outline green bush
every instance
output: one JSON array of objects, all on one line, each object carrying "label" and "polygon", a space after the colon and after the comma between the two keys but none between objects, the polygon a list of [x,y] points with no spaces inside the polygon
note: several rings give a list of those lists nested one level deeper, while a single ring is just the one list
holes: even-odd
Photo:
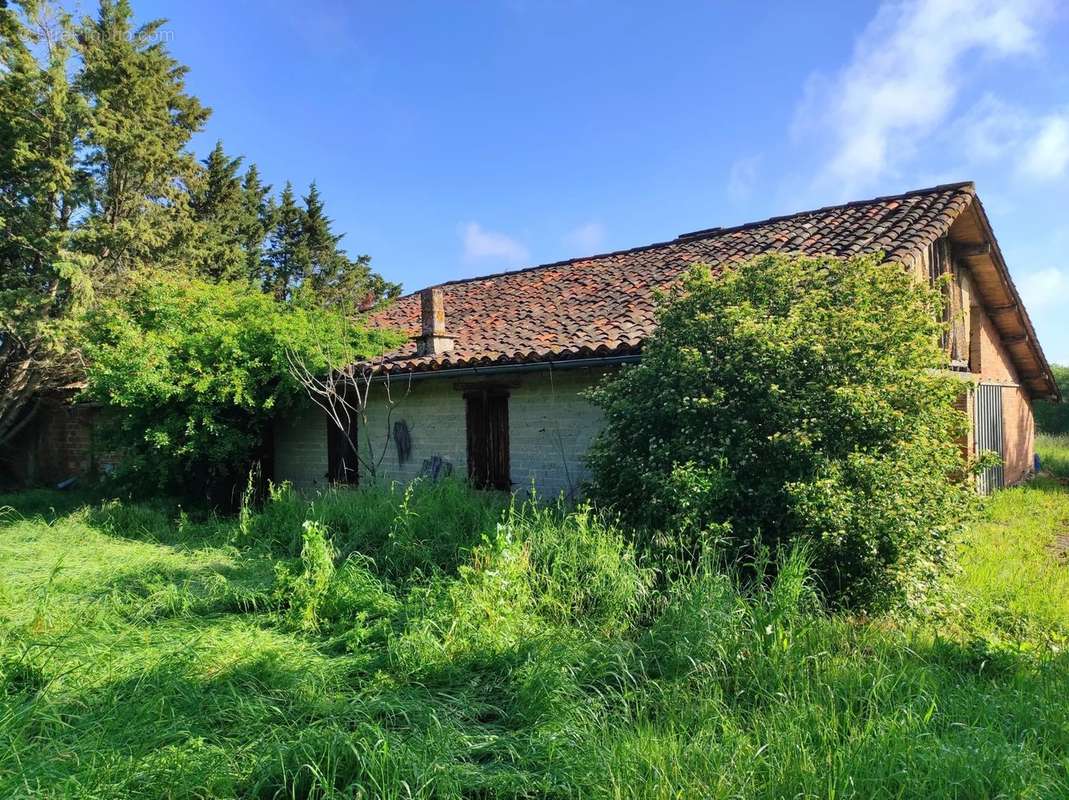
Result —
[{"label": "green bush", "polygon": [[103,300],[88,319],[86,350],[88,364],[86,397],[108,407],[103,445],[121,454],[118,477],[137,491],[176,491],[228,501],[259,451],[274,416],[290,407],[304,392],[289,370],[291,353],[313,370],[357,361],[398,340],[394,333],[368,330],[336,314],[309,306],[281,303],[249,283],[214,283],[161,273],[134,275],[121,299]]},{"label": "green bush", "polygon": [[675,290],[660,300],[658,330],[645,345],[642,362],[606,379],[590,396],[604,410],[606,423],[588,455],[594,477],[593,496],[639,530],[641,544],[660,555],[679,552],[692,561],[708,546],[723,546],[737,564],[746,565],[762,547],[777,554],[804,542],[826,598],[836,606],[876,610],[924,588],[947,561],[953,535],[960,529],[972,495],[956,438],[965,431],[966,417],[953,407],[962,383],[941,371],[939,293],[919,285],[900,269],[871,256],[840,260],[769,255],[738,264],[717,278],[704,267],[694,267]]}]

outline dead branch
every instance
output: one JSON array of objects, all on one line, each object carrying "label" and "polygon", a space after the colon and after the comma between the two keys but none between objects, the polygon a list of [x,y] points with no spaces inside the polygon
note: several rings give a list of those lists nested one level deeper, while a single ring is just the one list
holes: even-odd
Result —
[{"label": "dead branch", "polygon": [[[292,349],[287,349],[286,355],[291,377],[301,385],[310,399],[327,415],[329,421],[340,430],[350,451],[356,456],[358,465],[374,480],[388,451],[392,416],[395,409],[411,392],[411,376],[405,383],[404,392],[399,399],[395,398],[392,376],[384,369],[386,356],[382,353],[364,362],[341,365],[332,365],[324,372],[315,371],[308,366],[309,360]],[[368,413],[373,401],[373,386],[377,383],[382,389],[386,417],[381,449],[376,445],[378,434],[373,437]],[[318,343],[318,363],[329,363],[326,349]],[[362,431],[366,449],[362,448],[352,433],[354,419],[357,423],[357,439]]]}]

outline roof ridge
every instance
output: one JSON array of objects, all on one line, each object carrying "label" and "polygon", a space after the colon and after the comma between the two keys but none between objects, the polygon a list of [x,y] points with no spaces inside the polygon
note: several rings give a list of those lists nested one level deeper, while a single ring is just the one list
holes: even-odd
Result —
[{"label": "roof ridge", "polygon": [[[966,180],[910,190],[905,192],[846,202],[774,216],[733,226],[708,228],[682,234],[672,239],[579,257],[575,257],[514,269],[442,282],[435,286],[454,286],[507,276],[523,274],[538,270],[650,250],[685,241],[716,237],[725,234],[795,218],[824,213],[838,209],[850,208],[911,197],[968,188],[971,194],[976,194],[974,181]],[[403,296],[412,296],[418,294],[420,290],[416,290]]]},{"label": "roof ridge", "polygon": [[975,185],[973,181],[968,180],[912,190],[901,193],[829,205],[814,209],[773,216],[760,220],[724,227],[714,227],[681,234],[673,241],[705,238],[729,232],[747,229],[796,218],[824,213],[836,210],[856,207],[959,189],[969,187],[975,195]]}]

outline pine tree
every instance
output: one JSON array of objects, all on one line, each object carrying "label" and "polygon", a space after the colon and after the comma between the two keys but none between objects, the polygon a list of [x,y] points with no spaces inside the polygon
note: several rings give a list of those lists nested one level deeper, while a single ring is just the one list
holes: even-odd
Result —
[{"label": "pine tree", "polygon": [[242,158],[226,156],[220,140],[204,161],[204,169],[190,189],[190,203],[196,225],[191,227],[191,232],[199,239],[198,246],[192,254],[195,271],[201,276],[213,281],[241,279],[246,276],[245,243],[244,237],[246,208],[241,181],[238,172]]},{"label": "pine tree", "polygon": [[88,201],[90,214],[83,229],[84,245],[101,261],[98,276],[119,283],[129,271],[143,266],[187,269],[190,254],[180,245],[196,241],[187,234],[191,218],[188,186],[197,178],[200,167],[187,147],[193,134],[200,130],[211,111],[185,91],[186,68],[171,57],[157,35],[164,20],[155,20],[135,30],[128,0],[101,0],[97,19],[85,19],[76,29],[80,70],[74,83],[89,106],[81,165],[92,178],[92,191]]},{"label": "pine tree", "polygon": [[286,182],[274,213],[273,224],[262,263],[261,280],[264,291],[270,292],[279,300],[290,300],[295,290],[301,286],[307,273],[310,261],[304,239],[304,211],[297,205],[291,183]]},{"label": "pine tree", "polygon": [[262,183],[257,166],[253,163],[249,167],[242,181],[242,199],[243,211],[241,233],[245,274],[248,279],[259,279],[264,250],[265,240],[272,227],[275,209],[273,200],[270,196],[271,187]]},{"label": "pine tree", "polygon": [[80,360],[71,340],[78,310],[88,297],[87,262],[75,249],[75,221],[92,189],[87,175],[76,167],[76,144],[90,110],[72,86],[68,75],[70,16],[41,9],[34,19],[42,23],[31,28],[26,14],[21,16],[11,9],[0,8],[0,451],[32,419],[42,393],[58,390],[80,376]]}]

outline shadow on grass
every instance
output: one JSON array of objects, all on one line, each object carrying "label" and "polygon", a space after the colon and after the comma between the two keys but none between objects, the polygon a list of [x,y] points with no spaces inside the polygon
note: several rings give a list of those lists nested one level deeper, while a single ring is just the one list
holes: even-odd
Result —
[{"label": "shadow on grass", "polygon": [[184,507],[172,498],[138,501],[127,501],[113,498],[97,490],[89,489],[66,492],[53,489],[34,489],[8,494],[0,494],[0,527],[26,520],[39,519],[49,525],[80,512],[84,512],[84,522],[112,537],[192,548],[225,545],[233,540],[238,525],[235,518],[218,516],[212,511],[198,507]]},{"label": "shadow on grass", "polygon": [[1046,471],[1044,471],[1029,480],[1016,485],[1012,488],[1022,487],[1052,494],[1069,494],[1069,477],[1065,477]]},{"label": "shadow on grass", "polygon": [[1036,441],[1036,449],[1040,457],[1043,473],[1055,479],[1069,479],[1069,435],[1052,436],[1048,435],[1039,435]]},{"label": "shadow on grass", "polygon": [[265,736],[287,730],[286,736],[297,736],[301,721],[310,719],[323,704],[316,701],[307,663],[277,647],[249,654],[238,651],[224,654],[233,661],[225,667],[203,663],[192,650],[168,654],[151,666],[112,680],[105,680],[74,694],[65,693],[38,702],[16,747],[33,757],[24,760],[23,780],[54,788],[75,785],[97,796],[236,796],[235,784],[243,779],[250,746],[261,744]]},{"label": "shadow on grass", "polygon": [[109,599],[125,618],[145,621],[188,615],[206,616],[231,613],[242,614],[260,612],[275,608],[273,592],[275,581],[274,561],[266,558],[245,557],[235,563],[220,560],[193,566],[164,563],[151,563],[133,568],[121,568],[108,580],[99,585],[96,597]]},{"label": "shadow on grass", "polygon": [[49,524],[82,508],[99,501],[99,495],[89,490],[61,491],[53,489],[33,489],[10,493],[0,494],[0,527],[25,519],[40,518]]}]

